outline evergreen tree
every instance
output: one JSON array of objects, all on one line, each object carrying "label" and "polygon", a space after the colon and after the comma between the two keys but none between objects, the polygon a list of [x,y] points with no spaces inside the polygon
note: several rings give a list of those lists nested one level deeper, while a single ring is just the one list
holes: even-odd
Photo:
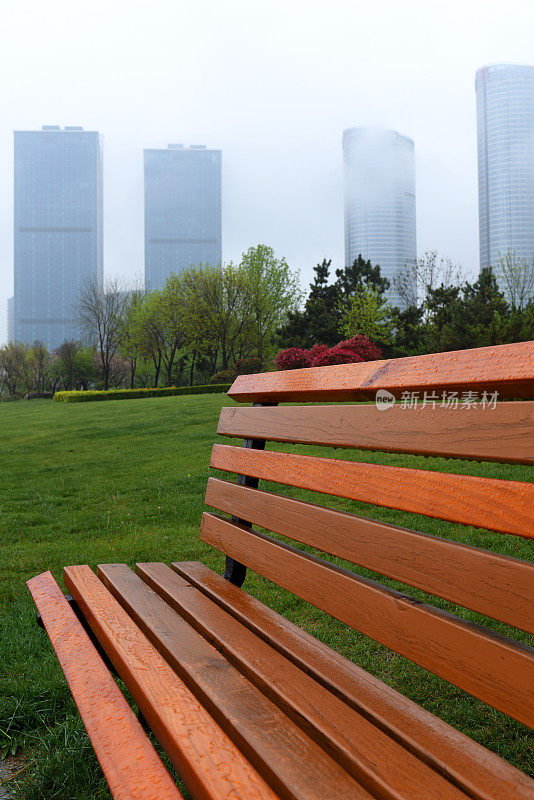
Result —
[{"label": "evergreen tree", "polygon": [[329,284],[331,261],[325,259],[314,267],[315,277],[310,286],[310,292],[305,304],[304,310],[288,314],[288,322],[279,330],[278,337],[279,346],[284,347],[309,348],[318,343],[326,344],[332,346],[339,341],[340,317],[338,305],[339,292],[336,284]]},{"label": "evergreen tree", "polygon": [[380,267],[378,264],[373,267],[370,260],[365,260],[360,253],[352,265],[336,270],[337,279],[336,284],[339,292],[343,295],[348,296],[353,294],[364,288],[371,289],[382,296],[390,287],[390,283],[388,279],[381,276]]},{"label": "evergreen tree", "polygon": [[335,345],[343,334],[343,318],[346,310],[344,307],[351,297],[367,289],[379,295],[381,299],[389,287],[389,281],[381,277],[379,265],[372,266],[371,261],[366,261],[360,254],[352,265],[335,271],[337,281],[329,283],[331,264],[331,259],[325,259],[314,267],[315,277],[310,286],[310,292],[305,304],[304,310],[288,315],[288,321],[278,332],[278,342],[281,347],[309,348],[316,344],[325,344],[331,347]]}]

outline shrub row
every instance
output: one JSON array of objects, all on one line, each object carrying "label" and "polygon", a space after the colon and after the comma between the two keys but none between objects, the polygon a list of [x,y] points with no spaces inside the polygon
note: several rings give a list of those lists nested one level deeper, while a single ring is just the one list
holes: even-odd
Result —
[{"label": "shrub row", "polygon": [[295,369],[311,367],[317,367],[358,362],[379,360],[383,358],[381,348],[366,336],[358,334],[351,338],[340,342],[332,347],[322,344],[316,344],[311,349],[291,348],[280,351],[274,359],[274,363],[279,370]]},{"label": "shrub row", "polygon": [[184,395],[210,393],[225,393],[230,388],[230,384],[213,384],[211,385],[200,385],[180,387],[152,388],[126,389],[71,391],[57,391],[54,395],[54,400],[61,402],[84,402],[110,400],[133,399],[152,397]]}]

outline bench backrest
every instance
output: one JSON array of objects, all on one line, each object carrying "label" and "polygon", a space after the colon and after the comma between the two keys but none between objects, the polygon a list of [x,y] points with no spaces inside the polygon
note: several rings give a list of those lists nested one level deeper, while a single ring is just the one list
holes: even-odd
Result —
[{"label": "bench backrest", "polygon": [[[223,407],[217,433],[244,438],[244,447],[216,444],[212,450],[211,466],[238,475],[237,483],[209,478],[205,503],[231,516],[204,513],[200,538],[228,556],[225,577],[240,586],[247,567],[519,721],[534,727],[534,710],[530,688],[534,685],[534,651],[505,628],[506,636],[430,604],[438,597],[528,633],[534,633],[534,564],[459,542],[258,489],[258,480],[266,481],[498,532],[511,554],[518,537],[534,537],[534,484],[524,481],[465,475],[465,464],[430,461],[421,469],[404,457],[409,466],[380,465],[359,454],[331,457],[264,449],[266,441],[519,464],[534,464],[534,401],[534,342],[383,361],[239,376],[229,391],[230,398],[254,407]],[[429,604],[318,558],[283,541],[253,530],[252,524],[430,594]],[[379,391],[380,407],[373,403],[330,405],[326,403],[375,399]],[[281,402],[323,404],[279,406]]]}]

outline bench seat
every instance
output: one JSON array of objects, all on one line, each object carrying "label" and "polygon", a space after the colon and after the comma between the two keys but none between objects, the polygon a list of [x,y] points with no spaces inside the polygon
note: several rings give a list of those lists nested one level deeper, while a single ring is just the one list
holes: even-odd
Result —
[{"label": "bench seat", "polygon": [[[418,706],[199,562],[137,564],[135,573],[125,564],[99,565],[97,576],[86,566],[64,568],[64,581],[78,608],[91,625],[100,644],[175,765],[200,797],[329,799],[364,798],[517,800],[533,797],[534,782],[505,761]],[[69,628],[58,634],[61,618],[38,593],[38,577],[30,587],[45,618],[54,616],[54,624],[46,627],[57,653],[73,635]],[[115,714],[106,701],[108,735],[117,739],[125,714]],[[118,767],[110,767],[109,756],[115,751],[125,776],[124,745],[115,743],[102,764],[108,780]],[[137,754],[137,768],[152,775],[156,766],[146,754]],[[97,752],[103,726],[84,721]],[[167,797],[163,792],[146,795],[133,778],[134,790],[116,797]],[[68,678],[77,664],[59,658]],[[220,787],[213,783],[213,771],[223,775]],[[136,738],[145,738],[137,722]],[[201,742],[190,742],[194,730]],[[232,750],[231,768],[226,756]]]}]

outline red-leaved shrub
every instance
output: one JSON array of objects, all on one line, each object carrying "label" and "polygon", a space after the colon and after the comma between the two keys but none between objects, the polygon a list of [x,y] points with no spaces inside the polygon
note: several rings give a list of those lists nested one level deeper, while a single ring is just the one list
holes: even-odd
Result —
[{"label": "red-leaved shrub", "polygon": [[338,344],[319,355],[314,361],[313,366],[326,366],[338,364],[354,363],[363,361],[363,359],[356,353],[352,350],[340,347]]},{"label": "red-leaved shrub", "polygon": [[316,344],[308,351],[310,355],[310,366],[317,366],[324,354],[329,352],[329,346],[322,344]]},{"label": "red-leaved shrub", "polygon": [[347,340],[341,342],[335,346],[347,350],[351,350],[361,357],[361,360],[366,361],[380,360],[383,357],[381,348],[374,342],[364,335],[355,335],[355,336]]},{"label": "red-leaved shrub", "polygon": [[294,369],[307,367],[311,365],[310,358],[310,351],[302,348],[289,348],[279,352],[274,360],[276,367],[280,370]]},{"label": "red-leaved shrub", "polygon": [[365,335],[357,335],[347,340],[342,341],[330,348],[326,345],[316,344],[309,350],[298,348],[290,348],[279,352],[274,361],[277,368],[281,370],[321,366],[377,360],[382,359],[382,350]]}]

